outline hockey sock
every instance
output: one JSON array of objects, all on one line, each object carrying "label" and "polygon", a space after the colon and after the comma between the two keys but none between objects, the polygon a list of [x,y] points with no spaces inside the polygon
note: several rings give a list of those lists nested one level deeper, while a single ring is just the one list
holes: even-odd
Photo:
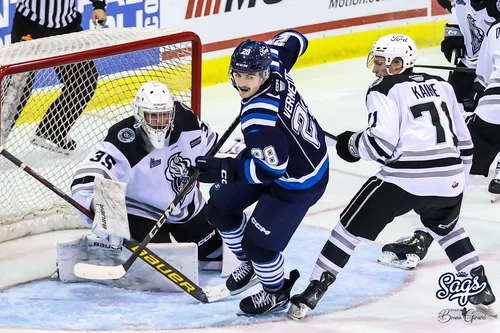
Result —
[{"label": "hockey sock", "polygon": [[246,214],[245,216],[244,212],[240,226],[234,229],[224,231],[218,230],[224,242],[228,247],[236,256],[240,260],[246,260],[246,256],[242,250],[241,243],[247,222]]},{"label": "hockey sock", "polygon": [[280,252],[274,259],[268,262],[256,262],[252,261],[253,266],[255,273],[259,279],[265,291],[271,293],[275,292],[281,289],[284,282],[284,259]]},{"label": "hockey sock", "polygon": [[471,270],[477,267],[481,264],[478,256],[470,240],[460,222],[458,220],[452,231],[445,236],[441,236],[436,234],[430,230],[430,232],[433,237],[445,251],[449,259],[457,271],[458,272],[464,272],[469,274]]},{"label": "hockey sock", "polygon": [[357,246],[359,244],[360,240],[345,229],[341,222],[339,221],[332,231],[328,240],[325,244],[317,260],[309,281],[319,280],[323,272],[327,271],[336,276],[342,270]]}]

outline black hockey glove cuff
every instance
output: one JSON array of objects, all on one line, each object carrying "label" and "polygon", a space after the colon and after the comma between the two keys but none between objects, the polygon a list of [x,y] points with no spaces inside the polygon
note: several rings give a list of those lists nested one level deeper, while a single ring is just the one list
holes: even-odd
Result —
[{"label": "black hockey glove cuff", "polygon": [[457,63],[459,58],[463,58],[465,54],[465,45],[464,38],[460,30],[458,25],[446,24],[445,27],[444,39],[441,44],[441,50],[444,54],[447,60],[447,61],[451,63],[452,59],[451,60],[453,51],[456,51],[456,56],[454,66]]},{"label": "black hockey glove cuff", "polygon": [[203,183],[219,183],[226,184],[232,182],[231,174],[230,170],[232,166],[233,158],[220,158],[212,157],[203,156],[196,158],[196,167],[200,169],[201,173],[197,180]]},{"label": "black hockey glove cuff", "polygon": [[478,80],[476,79],[473,84],[470,98],[464,98],[462,102],[463,107],[465,112],[474,112],[478,104],[479,100],[483,95],[485,91],[484,88]]},{"label": "black hockey glove cuff", "polygon": [[337,136],[337,141],[336,145],[337,155],[344,160],[350,163],[356,162],[360,160],[360,158],[357,152],[357,144],[359,140],[356,139],[360,136],[354,132],[350,131],[345,131]]}]

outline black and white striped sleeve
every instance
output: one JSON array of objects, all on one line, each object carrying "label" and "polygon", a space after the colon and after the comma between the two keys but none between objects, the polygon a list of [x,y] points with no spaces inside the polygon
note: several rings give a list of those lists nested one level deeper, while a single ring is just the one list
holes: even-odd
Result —
[{"label": "black and white striped sleeve", "polygon": [[[90,153],[85,158],[78,166],[73,178],[71,185],[71,190],[72,198],[87,209],[91,209],[91,204],[94,197],[94,181],[96,177],[109,179],[126,183],[129,179],[131,172],[131,167],[127,159],[118,149],[108,142],[105,141],[98,144],[96,148]],[[91,226],[92,220],[80,213],[81,218]]]},{"label": "black and white striped sleeve", "polygon": [[399,113],[398,108],[395,102],[384,94],[375,90],[368,92],[366,103],[369,114],[368,125],[369,127],[362,132],[357,134],[355,140],[359,155],[362,159],[369,160],[378,160],[384,161],[392,157],[394,151],[399,140]]}]

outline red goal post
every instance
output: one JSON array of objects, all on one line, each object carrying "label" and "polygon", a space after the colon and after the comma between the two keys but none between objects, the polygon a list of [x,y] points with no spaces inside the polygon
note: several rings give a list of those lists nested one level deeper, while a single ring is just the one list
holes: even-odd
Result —
[{"label": "red goal post", "polygon": [[[2,145],[54,185],[70,194],[70,185],[77,165],[90,150],[105,137],[108,128],[113,124],[132,115],[131,103],[136,91],[143,83],[154,80],[166,83],[176,99],[189,105],[199,117],[201,100],[201,41],[194,32],[181,32],[164,29],[142,28],[91,29],[76,33],[28,41],[0,47],[1,116],[0,129]],[[86,227],[78,218],[74,209],[27,174],[21,172],[7,160],[0,157],[0,242],[24,236],[53,230]],[[47,150],[31,143],[32,139],[41,127],[42,119],[47,118],[51,111],[61,112],[50,125],[54,133],[69,131],[69,135],[78,145],[70,156]],[[77,110],[86,104],[84,111],[75,121],[61,115],[65,107],[69,110]],[[83,68],[83,72],[74,68]],[[13,119],[19,112],[19,118]]]}]

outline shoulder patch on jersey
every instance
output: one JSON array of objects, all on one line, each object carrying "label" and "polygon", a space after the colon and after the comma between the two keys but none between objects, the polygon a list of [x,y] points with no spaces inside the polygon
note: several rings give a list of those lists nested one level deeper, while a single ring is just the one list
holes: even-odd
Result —
[{"label": "shoulder patch on jersey", "polygon": [[286,88],[286,84],[280,79],[275,79],[275,91],[277,92],[281,92],[285,90]]},{"label": "shoulder patch on jersey", "polygon": [[201,143],[201,136],[198,137],[190,142],[190,147],[193,148]]},{"label": "shoulder patch on jersey", "polygon": [[135,129],[134,125],[136,121],[132,115],[131,117],[126,118],[110,127],[104,141],[111,143],[126,157],[132,167],[133,167],[148,154],[144,137],[145,135],[140,134],[141,129]]},{"label": "shoulder patch on jersey", "polygon": [[135,139],[135,132],[133,129],[129,128],[124,128],[120,130],[119,131],[117,135],[119,141],[125,143],[130,143],[134,141]]}]

